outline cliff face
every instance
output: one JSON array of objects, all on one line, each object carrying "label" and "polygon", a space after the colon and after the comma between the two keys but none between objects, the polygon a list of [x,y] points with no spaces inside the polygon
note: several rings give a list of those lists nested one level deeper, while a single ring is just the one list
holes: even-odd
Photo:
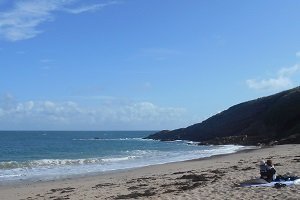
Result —
[{"label": "cliff face", "polygon": [[276,141],[280,144],[291,143],[300,143],[300,87],[299,87],[269,96],[246,102],[233,106],[226,110],[200,123],[184,128],[168,131],[167,130],[156,133],[147,137],[148,139],[167,140],[187,140],[198,141],[207,144],[231,144],[254,145],[259,143],[263,143],[267,144]]}]

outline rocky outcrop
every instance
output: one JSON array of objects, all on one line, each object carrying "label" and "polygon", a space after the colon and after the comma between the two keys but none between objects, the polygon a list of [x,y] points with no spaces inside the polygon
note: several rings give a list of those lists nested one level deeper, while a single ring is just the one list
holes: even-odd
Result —
[{"label": "rocky outcrop", "polygon": [[300,143],[300,87],[299,87],[269,96],[246,102],[233,106],[226,110],[200,123],[188,127],[170,131],[164,130],[149,136],[146,138],[166,141],[167,140],[188,140],[200,142],[204,144],[238,144],[245,145],[266,144],[275,143],[279,144],[296,143]]}]

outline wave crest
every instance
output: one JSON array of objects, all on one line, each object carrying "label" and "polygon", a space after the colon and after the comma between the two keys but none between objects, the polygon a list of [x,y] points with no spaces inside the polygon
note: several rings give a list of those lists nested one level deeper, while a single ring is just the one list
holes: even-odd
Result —
[{"label": "wave crest", "polygon": [[5,170],[21,168],[27,168],[48,167],[54,167],[67,166],[78,165],[99,164],[103,164],[117,162],[125,161],[129,160],[133,160],[137,158],[137,156],[126,156],[122,157],[102,158],[97,158],[77,159],[47,159],[35,160],[19,162],[13,161],[4,162],[0,162],[0,169]]}]

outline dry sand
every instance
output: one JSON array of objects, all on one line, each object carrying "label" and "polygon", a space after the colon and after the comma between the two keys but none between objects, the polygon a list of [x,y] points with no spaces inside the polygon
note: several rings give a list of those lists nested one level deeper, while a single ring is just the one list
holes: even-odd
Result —
[{"label": "dry sand", "polygon": [[35,183],[29,183],[21,185],[0,186],[0,200],[35,199],[50,199],[54,200],[71,199],[77,200],[96,199],[221,199],[284,199],[300,199],[300,185],[284,187],[279,189],[271,187],[241,187],[238,185],[242,182],[259,176],[258,162],[262,159],[272,159],[278,174],[284,174],[289,172],[300,176],[300,145],[282,145],[273,147],[235,153],[230,155],[216,156],[211,158],[152,166],[136,169],[93,176],[55,181]]}]

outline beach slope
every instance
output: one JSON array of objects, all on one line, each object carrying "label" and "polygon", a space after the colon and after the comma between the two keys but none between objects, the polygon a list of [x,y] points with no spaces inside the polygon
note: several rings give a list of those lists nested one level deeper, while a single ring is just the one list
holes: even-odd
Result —
[{"label": "beach slope", "polygon": [[93,176],[45,182],[0,186],[1,199],[9,200],[24,199],[28,200],[35,199],[61,199],[121,199],[227,199],[300,199],[300,186],[290,186],[277,189],[272,187],[240,187],[240,183],[259,176],[258,162],[262,159],[272,159],[278,174],[282,174],[290,173],[300,176],[300,145],[296,144],[294,145],[282,145],[254,150],[244,151],[229,155],[215,156],[210,158],[145,167],[126,171],[103,174]]}]

